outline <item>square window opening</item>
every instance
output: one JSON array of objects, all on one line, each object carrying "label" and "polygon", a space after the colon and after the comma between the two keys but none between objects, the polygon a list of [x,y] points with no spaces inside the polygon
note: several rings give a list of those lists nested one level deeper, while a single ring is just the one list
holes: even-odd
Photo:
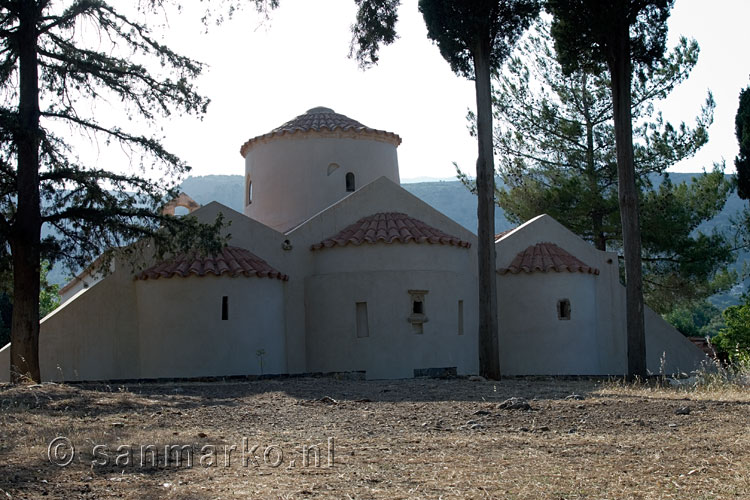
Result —
[{"label": "square window opening", "polygon": [[415,300],[414,302],[413,300],[413,305],[412,312],[415,314],[424,314],[424,310],[423,303],[424,302]]}]

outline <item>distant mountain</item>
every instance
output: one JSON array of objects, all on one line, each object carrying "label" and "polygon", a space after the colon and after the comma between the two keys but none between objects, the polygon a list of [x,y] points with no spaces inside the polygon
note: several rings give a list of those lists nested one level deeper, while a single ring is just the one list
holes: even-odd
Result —
[{"label": "distant mountain", "polygon": [[[473,232],[477,230],[475,197],[458,181],[440,181],[436,182],[424,182],[403,184],[402,187]],[[217,201],[241,213],[244,209],[244,177],[239,175],[211,175],[200,177],[188,177],[181,186],[182,190],[201,205]],[[501,209],[496,209],[496,228],[497,232],[503,231],[511,227],[510,223],[506,220]]]},{"label": "distant mountain", "polygon": [[455,181],[455,177],[449,178],[440,178],[425,176],[418,176],[420,177],[406,178],[401,178],[400,181],[401,184],[426,183],[427,182],[450,182]]},{"label": "distant mountain", "polygon": [[[403,184],[402,187],[463,226],[476,234],[477,230],[476,198],[460,181],[442,181],[440,182],[432,182]],[[496,233],[504,231],[514,226],[507,220],[502,209],[496,207],[495,216],[495,225]]]},{"label": "distant mountain", "polygon": [[[404,183],[402,187],[473,232],[477,230],[476,207],[476,198],[457,180],[441,181]],[[217,201],[241,213],[244,209],[244,177],[240,175],[211,175],[199,177],[189,177],[181,184],[181,189],[201,205]],[[744,203],[734,192],[729,198],[723,210],[718,216],[700,228],[704,231],[710,231],[714,228],[728,228],[730,224],[730,217],[742,209]],[[503,210],[497,207],[495,224],[497,233],[512,227],[505,217]],[[670,173],[670,179],[676,184],[689,181],[698,174],[692,173]],[[661,178],[657,176],[653,181],[658,184]]]},{"label": "distant mountain", "polygon": [[209,175],[198,177],[189,177],[181,184],[180,189],[192,198],[199,204],[204,205],[214,201],[221,203],[243,214],[244,206],[244,176],[240,175]]}]

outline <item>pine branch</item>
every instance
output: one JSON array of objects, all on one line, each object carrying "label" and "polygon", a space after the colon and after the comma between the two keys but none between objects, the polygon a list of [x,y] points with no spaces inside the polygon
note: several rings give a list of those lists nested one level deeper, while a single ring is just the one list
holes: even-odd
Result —
[{"label": "pine branch", "polygon": [[118,127],[105,127],[93,121],[82,118],[70,113],[61,113],[44,111],[40,114],[45,117],[60,119],[71,122],[82,127],[82,128],[102,133],[115,139],[123,143],[137,145],[148,151],[164,162],[172,165],[181,170],[185,168],[185,166],[176,155],[168,152],[158,141],[142,136],[132,135],[124,131]]},{"label": "pine branch", "polygon": [[70,6],[60,16],[43,16],[40,21],[45,22],[49,21],[48,23],[39,27],[38,31],[40,35],[47,33],[59,27],[63,27],[70,28],[75,20],[82,15],[91,12],[96,8],[101,6],[102,2],[95,0],[79,0]]}]

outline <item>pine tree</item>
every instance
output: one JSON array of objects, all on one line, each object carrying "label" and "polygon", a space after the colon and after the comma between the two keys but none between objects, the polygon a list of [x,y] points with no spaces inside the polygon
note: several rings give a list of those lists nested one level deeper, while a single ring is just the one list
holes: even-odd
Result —
[{"label": "pine tree", "polygon": [[[495,196],[510,222],[521,223],[543,213],[549,214],[601,250],[622,251],[622,236],[617,188],[617,171],[610,83],[606,71],[594,75],[581,70],[565,74],[557,61],[546,24],[540,23],[532,36],[527,37],[499,75],[494,98],[495,115],[497,123],[495,142],[499,159],[498,173],[505,185]],[[708,140],[708,128],[712,122],[714,105],[710,92],[693,128],[684,123],[674,126],[654,111],[654,101],[665,98],[675,86],[686,79],[697,62],[699,49],[696,42],[682,39],[676,48],[655,62],[650,77],[633,82],[633,100],[635,172],[641,207],[644,272],[644,292],[649,306],[663,313],[682,303],[700,300],[732,284],[725,266],[733,261],[733,246],[723,234],[703,235],[698,226],[720,213],[732,188],[720,169],[696,177],[687,185],[671,183],[665,169],[694,155]]]},{"label": "pine tree", "polygon": [[[13,379],[40,380],[38,357],[40,264],[44,258],[52,262],[63,259],[73,266],[86,263],[105,249],[126,245],[142,238],[153,238],[163,251],[172,243],[185,247],[199,240],[212,248],[219,244],[216,226],[204,227],[191,219],[162,216],[159,209],[167,197],[174,196],[177,182],[189,167],[160,143],[161,138],[152,133],[154,121],[179,112],[201,117],[209,100],[197,93],[193,82],[204,66],[160,43],[150,32],[148,22],[171,1],[167,0],[136,2],[128,12],[103,0],[75,0],[64,3],[47,0],[7,0],[0,2],[0,175],[0,233],[6,243],[0,251],[0,263],[13,272],[13,311],[11,329],[11,366]],[[114,172],[82,161],[67,137],[76,132],[107,144],[114,144],[128,153],[134,172]],[[40,239],[44,223],[53,229],[49,238]],[[130,131],[119,124],[132,121],[137,123]],[[113,113],[111,103],[118,103],[122,116]],[[263,0],[254,0],[259,9],[267,6]],[[235,0],[223,4],[235,8]]]},{"label": "pine tree", "polygon": [[606,65],[610,76],[618,177],[618,200],[621,215],[626,281],[626,299],[628,375],[632,377],[646,377],[646,355],[641,258],[641,236],[634,161],[631,104],[631,84],[634,70],[638,76],[647,75],[654,61],[661,57],[665,50],[667,27],[666,23],[674,0],[548,0],[547,8],[553,16],[552,33],[559,59],[566,74],[581,69],[591,73]]},{"label": "pine tree", "polygon": [[750,200],[750,86],[740,92],[738,108],[735,121],[735,129],[740,151],[735,160],[736,173],[738,188],[738,193],[741,198],[746,200]]}]

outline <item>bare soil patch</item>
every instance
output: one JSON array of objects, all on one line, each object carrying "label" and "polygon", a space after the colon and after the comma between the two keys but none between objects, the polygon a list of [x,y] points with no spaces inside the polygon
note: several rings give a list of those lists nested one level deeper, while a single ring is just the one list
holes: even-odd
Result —
[{"label": "bare soil patch", "polygon": [[[742,391],[696,392],[626,387],[590,380],[512,379],[495,382],[460,380],[357,381],[328,378],[290,378],[258,381],[165,384],[0,386],[0,498],[9,498],[389,498],[481,498],[586,499],[590,498],[695,499],[750,498],[750,395]],[[71,464],[63,467],[49,461],[50,444],[57,437],[65,437],[76,447]],[[57,440],[51,448],[53,461],[68,461],[67,441]],[[164,449],[173,445],[183,446],[180,465]]]}]

